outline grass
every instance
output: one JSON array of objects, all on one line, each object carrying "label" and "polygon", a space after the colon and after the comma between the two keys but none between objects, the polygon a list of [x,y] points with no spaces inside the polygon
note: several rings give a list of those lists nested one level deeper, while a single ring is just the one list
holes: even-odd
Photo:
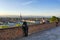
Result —
[{"label": "grass", "polygon": [[7,25],[3,25],[5,26],[0,26],[0,29],[9,28]]},{"label": "grass", "polygon": [[[6,25],[2,25],[1,27],[0,25],[0,29],[8,28],[10,27]],[[18,27],[22,26],[22,24],[17,24],[14,26]]]},{"label": "grass", "polygon": [[16,24],[17,28],[18,27],[22,26],[22,24]]}]

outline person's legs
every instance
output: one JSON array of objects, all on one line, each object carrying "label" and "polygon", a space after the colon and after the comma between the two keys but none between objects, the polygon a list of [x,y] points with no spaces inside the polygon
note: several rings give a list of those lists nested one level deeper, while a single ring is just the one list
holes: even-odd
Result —
[{"label": "person's legs", "polygon": [[56,22],[56,26],[58,26],[58,22]]},{"label": "person's legs", "polygon": [[23,33],[25,37],[28,36],[28,28],[23,28]]},{"label": "person's legs", "polygon": [[25,37],[25,28],[23,28],[23,34]]},{"label": "person's legs", "polygon": [[25,32],[25,36],[28,36],[28,30],[26,28]]},{"label": "person's legs", "polygon": [[26,30],[26,36],[28,36],[28,30]]}]

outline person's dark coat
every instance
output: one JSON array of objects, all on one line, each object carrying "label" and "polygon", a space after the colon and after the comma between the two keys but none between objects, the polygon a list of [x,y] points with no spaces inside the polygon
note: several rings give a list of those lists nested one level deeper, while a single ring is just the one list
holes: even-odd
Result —
[{"label": "person's dark coat", "polygon": [[24,35],[27,36],[28,36],[28,29],[27,22],[23,22],[22,28],[23,30]]}]

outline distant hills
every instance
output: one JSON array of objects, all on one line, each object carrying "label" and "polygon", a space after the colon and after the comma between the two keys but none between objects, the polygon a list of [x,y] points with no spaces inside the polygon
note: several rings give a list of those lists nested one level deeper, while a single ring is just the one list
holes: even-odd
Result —
[{"label": "distant hills", "polygon": [[[52,16],[21,16],[24,18],[42,18],[42,17],[46,18],[50,18]],[[8,17],[13,18],[20,18],[20,16],[14,15],[9,15],[5,16],[0,16],[1,19],[1,17],[4,18]],[[60,17],[59,16],[59,18],[60,18]]]}]

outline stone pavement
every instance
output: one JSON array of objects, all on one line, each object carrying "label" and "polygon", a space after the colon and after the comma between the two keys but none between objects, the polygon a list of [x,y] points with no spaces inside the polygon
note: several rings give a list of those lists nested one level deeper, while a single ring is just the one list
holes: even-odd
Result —
[{"label": "stone pavement", "polygon": [[27,37],[24,37],[16,40],[60,40],[60,27],[55,27],[57,28],[48,29],[50,30],[44,30],[46,31],[36,33],[31,35]]}]

